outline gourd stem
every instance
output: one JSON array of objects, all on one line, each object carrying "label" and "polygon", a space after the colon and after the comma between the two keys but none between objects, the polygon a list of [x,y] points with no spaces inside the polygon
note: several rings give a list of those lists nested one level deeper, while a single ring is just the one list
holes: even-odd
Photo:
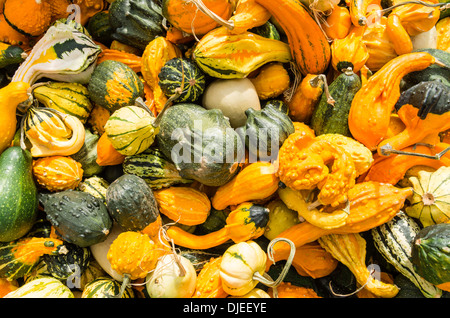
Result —
[{"label": "gourd stem", "polygon": [[323,83],[324,89],[327,99],[327,103],[333,106],[335,105],[335,101],[333,97],[331,95],[329,91],[326,77],[324,74],[320,74],[310,80],[310,83],[312,87],[317,87],[321,84],[319,83]]},{"label": "gourd stem", "polygon": [[290,252],[289,256],[286,261],[285,265],[277,279],[274,282],[271,277],[267,275],[262,276],[259,272],[254,272],[253,279],[258,281],[269,287],[275,288],[281,283],[282,283],[291,265],[296,252],[296,248],[293,242],[286,238],[280,238],[276,238],[271,241],[268,246],[267,251],[268,257],[271,262],[275,263],[273,256],[273,247],[277,242],[282,241],[287,242],[290,246]]},{"label": "gourd stem", "polygon": [[123,280],[120,291],[119,292],[119,296],[118,294],[117,298],[122,298],[123,295],[128,285],[130,284],[131,280],[131,276],[128,274],[124,274],[123,276]]},{"label": "gourd stem", "polygon": [[186,0],[186,3],[194,3],[197,8],[203,13],[221,25],[226,27],[226,28],[230,30],[234,29],[234,21],[230,20],[230,21],[222,19],[222,18],[213,12],[204,4],[202,0]]},{"label": "gourd stem", "polygon": [[438,153],[434,155],[429,155],[420,153],[410,152],[393,149],[391,145],[387,144],[380,147],[380,153],[385,156],[392,154],[408,155],[413,156],[421,157],[430,159],[434,159],[438,160],[450,150],[450,147],[445,148],[445,149]]},{"label": "gourd stem", "polygon": [[160,113],[157,116],[152,125],[155,127],[158,127],[162,118],[164,114],[171,105],[172,101],[178,98],[181,94],[178,90],[176,90],[175,94],[169,97]]}]

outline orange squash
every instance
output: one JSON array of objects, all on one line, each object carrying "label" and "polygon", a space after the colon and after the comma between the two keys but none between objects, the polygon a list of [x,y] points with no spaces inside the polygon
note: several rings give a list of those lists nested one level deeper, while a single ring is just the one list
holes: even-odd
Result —
[{"label": "orange squash", "polygon": [[347,36],[350,30],[352,23],[349,10],[346,6],[335,6],[332,11],[330,15],[326,19],[326,23],[322,23],[322,27],[329,38],[333,39],[341,39]]},{"label": "orange squash", "polygon": [[208,216],[211,209],[211,203],[208,197],[202,192],[190,187],[169,187],[157,191],[153,191],[155,199],[158,203],[159,211],[170,219],[178,223],[186,225],[195,225],[202,224]]},{"label": "orange squash", "polygon": [[81,181],[83,176],[82,164],[69,157],[63,156],[50,156],[48,157],[43,157],[33,161],[32,172],[38,184],[50,191],[61,191],[71,189],[75,189]]},{"label": "orange squash", "polygon": [[220,256],[215,258],[211,258],[203,267],[200,271],[197,276],[196,284],[196,288],[194,294],[191,298],[225,298],[229,295],[223,290],[220,274],[220,268],[222,257]]},{"label": "orange squash", "polygon": [[139,73],[141,72],[141,57],[135,54],[111,49],[103,49],[101,53],[99,55],[96,63],[100,63],[106,60],[115,60],[123,63],[129,66],[134,72]]},{"label": "orange squash", "polygon": [[365,31],[365,27],[357,27],[353,26],[350,30],[347,36],[341,39],[335,39],[331,45],[332,58],[331,63],[334,69],[341,72],[349,67],[356,73],[365,65],[369,57],[369,52],[366,46],[362,40]]},{"label": "orange squash", "polygon": [[400,18],[395,14],[390,14],[387,19],[386,30],[388,35],[394,46],[395,52],[399,55],[409,53],[413,50],[413,45],[410,36],[406,30],[401,23]]},{"label": "orange squash", "polygon": [[355,139],[359,141],[372,151],[376,149],[378,144],[385,138],[389,126],[390,116],[400,95],[400,81],[406,74],[424,69],[436,62],[435,58],[428,53],[420,52],[413,52],[415,53],[404,54],[393,59],[386,64],[372,76],[368,80],[355,95],[350,108],[348,120],[349,128],[352,135]]},{"label": "orange squash", "polygon": [[297,87],[292,97],[288,102],[289,114],[292,119],[297,122],[303,122],[307,124],[310,122],[315,107],[318,103],[324,90],[323,87],[324,86],[323,79],[318,79],[316,74],[307,74],[302,80],[300,84]]},{"label": "orange squash", "polygon": [[205,34],[219,25],[218,21],[222,21],[224,22],[230,18],[234,9],[230,0],[204,0],[200,1],[174,0],[163,0],[162,5],[163,15],[172,25],[186,33],[200,36]]},{"label": "orange squash", "polygon": [[233,28],[229,32],[233,34],[236,34],[248,31],[248,30],[262,25],[270,19],[271,15],[264,7],[259,4],[254,0],[239,0],[237,3],[236,8],[231,17],[229,21],[233,23]]},{"label": "orange squash", "polygon": [[7,0],[4,5],[4,16],[9,25],[11,26],[20,33],[26,36],[41,36],[48,28],[52,21],[52,15],[50,3],[40,0]]},{"label": "orange squash", "polygon": [[[305,287],[294,285],[288,282],[282,282],[277,287],[277,298],[323,298],[319,296],[318,296],[314,289]],[[274,295],[273,289],[269,289],[269,295],[273,298],[275,294]]]},{"label": "orange squash", "polygon": [[106,133],[103,133],[99,139],[97,145],[97,156],[96,163],[101,166],[117,165],[123,163],[124,159],[125,159],[125,155],[120,154],[114,147],[110,141]]}]

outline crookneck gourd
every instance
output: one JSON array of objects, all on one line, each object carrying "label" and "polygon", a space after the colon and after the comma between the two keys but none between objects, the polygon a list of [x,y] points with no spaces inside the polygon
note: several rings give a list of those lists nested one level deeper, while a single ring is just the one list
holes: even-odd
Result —
[{"label": "crookneck gourd", "polygon": [[400,96],[400,82],[403,76],[411,72],[424,69],[434,63],[438,62],[433,56],[427,53],[419,52],[404,54],[393,59],[386,64],[372,76],[368,80],[354,96],[350,110],[348,119],[348,123],[352,136],[371,150],[375,150],[377,146],[384,138],[389,126],[390,116],[396,103]]},{"label": "crookneck gourd", "polygon": [[449,103],[450,95],[450,88],[438,81],[430,81],[418,83],[402,93],[395,106],[396,113],[405,125],[405,129],[398,134],[379,143],[377,150],[380,155],[389,155],[392,149],[399,150],[422,141],[426,137],[432,134],[437,135],[441,132],[450,129],[450,107]]},{"label": "crookneck gourd", "polygon": [[202,235],[198,235],[192,234],[184,230],[177,226],[170,226],[167,230],[167,236],[177,245],[189,248],[202,250],[221,245],[231,240],[236,243],[258,238],[264,233],[269,217],[268,218],[269,210],[266,208],[249,202],[245,202],[237,206],[227,217],[225,226],[217,231]]}]

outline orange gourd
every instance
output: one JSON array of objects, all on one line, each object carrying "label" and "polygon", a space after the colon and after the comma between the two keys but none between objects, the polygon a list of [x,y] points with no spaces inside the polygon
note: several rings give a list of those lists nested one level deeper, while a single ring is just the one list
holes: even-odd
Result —
[{"label": "orange gourd", "polygon": [[192,298],[225,298],[229,295],[223,290],[220,274],[220,267],[222,259],[222,256],[220,256],[215,258],[211,258],[201,269],[197,276],[195,292]]},{"label": "orange gourd", "polygon": [[[294,285],[289,282],[282,282],[277,287],[277,298],[323,298],[319,296],[318,296],[314,289],[300,286]],[[269,294],[273,299],[274,295],[273,289],[269,289]]]},{"label": "orange gourd", "polygon": [[339,39],[346,37],[350,30],[352,23],[350,16],[350,13],[348,8],[344,6],[335,6],[332,11],[330,15],[326,19],[326,23],[322,23],[322,27],[327,35],[329,37],[334,40]]},{"label": "orange gourd", "polygon": [[241,171],[230,181],[224,185],[220,186],[217,190],[211,201],[214,208],[218,210],[222,210],[231,205],[236,205],[248,201],[264,199],[275,193],[278,188],[279,179],[275,176],[275,168],[270,162],[256,162],[248,165]]},{"label": "orange gourd", "polygon": [[175,27],[186,33],[200,36],[219,26],[219,22],[224,24],[231,16],[234,9],[231,0],[195,0],[191,1],[183,0],[163,0],[162,7],[164,17]]},{"label": "orange gourd", "polygon": [[302,122],[307,124],[310,122],[313,112],[321,97],[324,90],[324,77],[318,77],[318,75],[312,74],[307,74],[301,81],[295,90],[293,96],[288,102],[289,114],[292,119],[297,122]]},{"label": "orange gourd", "polygon": [[[293,226],[278,235],[279,238],[286,238],[293,242],[296,248],[303,245],[314,241],[325,235],[332,234],[343,234],[364,232],[387,222],[393,218],[403,206],[406,198],[412,195],[413,191],[412,187],[404,188],[398,188],[390,184],[369,181],[355,184],[353,188],[349,190],[348,195],[350,204],[349,209],[349,214],[344,225],[340,227],[332,229],[324,229],[313,225],[308,222],[303,222]],[[290,247],[286,244],[279,243],[274,248],[274,253],[289,253]]]},{"label": "orange gourd", "polygon": [[207,218],[211,209],[211,203],[208,197],[202,192],[190,187],[170,187],[155,191],[152,191],[159,207],[159,211],[173,221],[185,225],[195,225],[202,224]]},{"label": "orange gourd", "polygon": [[228,31],[233,34],[237,34],[248,31],[248,30],[262,25],[268,21],[271,16],[270,12],[268,11],[254,0],[239,0],[237,3],[236,8],[231,17],[229,21],[233,23],[233,27]]},{"label": "orange gourd", "polygon": [[111,114],[107,109],[98,105],[94,104],[94,105],[88,119],[88,123],[92,129],[92,131],[96,134],[101,136],[105,131],[104,127]]},{"label": "orange gourd", "polygon": [[20,33],[26,36],[40,36],[48,29],[52,21],[52,16],[51,5],[47,1],[41,0],[7,0],[4,5],[4,16],[9,25],[10,25]]},{"label": "orange gourd", "polygon": [[[409,3],[407,4],[401,5],[393,9],[391,13],[397,15],[399,18],[400,22],[410,36],[415,36],[423,32],[428,31],[435,26],[438,21],[440,17],[440,12],[439,7],[431,7],[425,6],[419,3]],[[423,2],[435,4],[440,2],[436,0],[426,0]],[[399,4],[405,1],[394,1],[394,3]]]},{"label": "orange gourd", "polygon": [[83,177],[83,172],[82,165],[71,157],[63,156],[48,156],[33,161],[32,170],[34,176],[38,184],[50,191],[62,191],[76,188],[80,183]]},{"label": "orange gourd", "polygon": [[98,64],[106,60],[113,60],[121,62],[125,64],[131,68],[134,72],[139,73],[141,72],[141,57],[135,54],[111,49],[103,49],[101,53],[99,55],[97,61]]},{"label": "orange gourd", "polygon": [[7,23],[3,13],[0,16],[0,41],[11,45],[17,45],[25,49],[29,48],[30,41],[30,37],[24,35],[20,33],[13,28]]},{"label": "orange gourd", "polygon": [[114,147],[110,141],[106,133],[103,133],[99,139],[97,143],[97,156],[96,163],[101,166],[117,165],[122,163],[125,159],[125,155],[120,154]]},{"label": "orange gourd", "polygon": [[340,72],[342,72],[350,67],[354,73],[358,72],[366,63],[369,57],[369,52],[366,46],[362,40],[365,31],[365,27],[357,27],[353,26],[350,30],[347,36],[341,39],[335,39],[331,45],[332,58],[331,63],[334,69]]},{"label": "orange gourd", "polygon": [[349,128],[352,135],[355,139],[359,141],[372,151],[376,149],[377,145],[384,139],[389,126],[390,116],[400,95],[400,82],[403,76],[412,72],[422,70],[436,62],[435,58],[428,53],[420,52],[413,52],[415,53],[404,54],[393,59],[386,64],[372,76],[368,80],[355,95],[350,108],[348,120]]},{"label": "orange gourd", "polygon": [[261,67],[259,73],[254,77],[249,78],[255,88],[257,94],[260,100],[264,100],[272,98],[276,98],[288,89],[290,85],[290,79],[288,71],[284,68],[283,63],[276,62],[272,62],[264,65]]},{"label": "orange gourd", "polygon": [[395,14],[390,14],[387,19],[386,28],[386,32],[390,39],[393,44],[395,52],[399,55],[404,54],[410,53],[413,49],[413,45],[410,36],[406,30],[401,23],[400,18]]}]

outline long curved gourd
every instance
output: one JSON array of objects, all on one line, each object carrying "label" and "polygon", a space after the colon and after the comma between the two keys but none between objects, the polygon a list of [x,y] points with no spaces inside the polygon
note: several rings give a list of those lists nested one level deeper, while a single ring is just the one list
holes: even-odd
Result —
[{"label": "long curved gourd", "polygon": [[268,0],[254,0],[268,10],[278,22],[286,34],[292,52],[292,56],[296,63],[298,68],[303,75],[310,74],[320,74],[326,71],[331,58],[331,53],[330,46],[325,35],[316,22],[311,16],[304,5],[298,0],[282,0],[278,1]]},{"label": "long curved gourd", "polygon": [[375,150],[378,144],[384,139],[389,126],[390,116],[396,103],[400,96],[400,89],[399,85],[403,76],[412,72],[422,70],[433,64],[438,62],[434,57],[427,53],[417,52],[404,54],[393,59],[387,63],[371,77],[368,80],[354,96],[350,110],[348,120],[350,131],[353,137],[362,143],[371,150]]},{"label": "long curved gourd", "polygon": [[[369,181],[356,184],[348,193],[350,204],[350,213],[346,220],[345,225],[332,229],[325,229],[315,226],[308,222],[303,222],[293,226],[279,234],[278,237],[283,237],[292,241],[297,248],[303,245],[314,241],[325,235],[332,234],[343,234],[364,232],[382,224],[392,219],[398,212],[403,205],[405,201],[413,192],[413,188],[397,188],[392,185]],[[287,244],[278,244],[274,249],[274,253],[286,253]]]},{"label": "long curved gourd", "polygon": [[166,232],[168,237],[172,240],[174,244],[188,248],[195,249],[206,249],[218,246],[231,240],[236,243],[258,238],[264,233],[268,220],[269,209],[246,202],[241,204],[227,216],[226,223],[224,227],[214,232],[203,235],[198,235],[192,234],[184,230],[177,226],[170,226]]},{"label": "long curved gourd", "polygon": [[14,137],[16,130],[17,119],[16,118],[16,110],[19,103],[26,101],[29,97],[28,92],[29,84],[21,81],[19,82],[12,82],[6,86],[0,89],[0,110],[2,114],[0,117],[0,154],[10,145]]}]

